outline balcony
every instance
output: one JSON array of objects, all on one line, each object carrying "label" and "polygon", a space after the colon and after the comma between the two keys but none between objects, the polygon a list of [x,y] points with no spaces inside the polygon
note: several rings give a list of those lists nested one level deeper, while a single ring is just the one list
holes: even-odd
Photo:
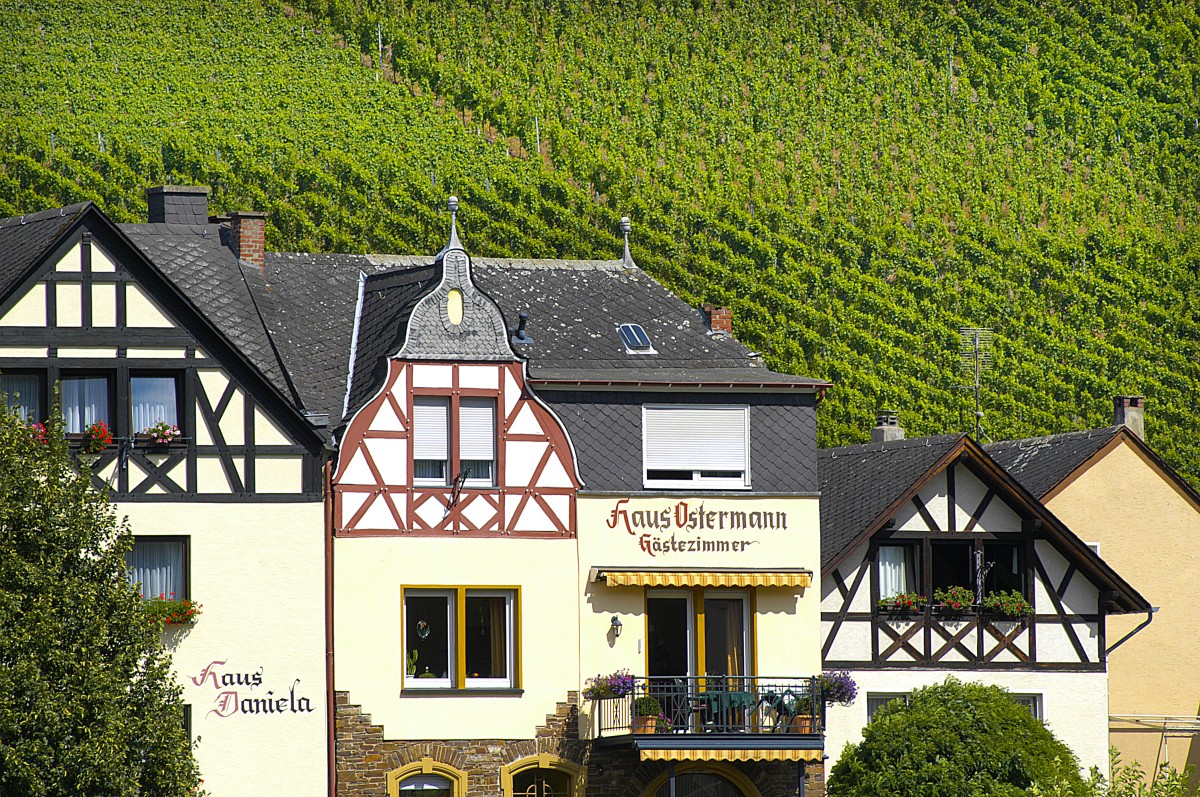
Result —
[{"label": "balcony", "polygon": [[817,678],[782,678],[759,676],[636,677],[631,694],[595,701],[598,745],[631,745],[644,760],[806,760],[818,758],[823,748],[824,704]]}]

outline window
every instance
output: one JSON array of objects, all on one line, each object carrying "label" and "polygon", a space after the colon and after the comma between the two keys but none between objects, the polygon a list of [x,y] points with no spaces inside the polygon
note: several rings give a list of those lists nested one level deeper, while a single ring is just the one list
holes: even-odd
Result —
[{"label": "window", "polygon": [[42,387],[42,379],[38,374],[0,373],[0,393],[4,393],[4,399],[8,408],[16,413],[19,419],[27,424],[40,421],[43,417],[41,405]]},{"label": "window", "polygon": [[516,591],[506,589],[417,589],[404,589],[405,685],[407,689],[466,688],[510,688],[516,685],[515,671],[516,655]]},{"label": "window", "polygon": [[182,600],[189,598],[188,559],[188,537],[139,536],[134,538],[133,549],[127,554],[128,578],[131,583],[140,586],[142,596],[148,598],[160,596]]},{"label": "window", "polygon": [[643,444],[644,483],[645,487],[746,488],[750,486],[749,459],[749,412],[746,406],[644,406],[643,411]]},{"label": "window", "polygon": [[894,701],[902,701],[905,706],[910,702],[910,693],[868,693],[867,698],[867,718],[869,722],[880,709]]},{"label": "window", "polygon": [[192,740],[192,704],[182,704],[182,723],[185,734],[190,743]]},{"label": "window", "polygon": [[64,431],[68,433],[81,433],[90,426],[100,421],[110,423],[109,409],[110,381],[107,376],[99,375],[64,376],[61,381],[61,400],[64,423]]},{"label": "window", "polygon": [[[465,485],[475,487],[491,487],[495,482],[496,401],[489,398],[463,398],[458,401],[458,421],[456,430],[451,429],[452,404],[449,398],[433,396],[414,397],[413,429],[414,484],[447,485],[452,475],[462,476]],[[453,474],[452,430],[457,432],[458,470]]]},{"label": "window", "polygon": [[915,566],[916,548],[912,545],[881,545],[878,550],[879,592],[880,598],[885,599],[904,593],[918,592]]},{"label": "window", "polygon": [[134,375],[130,380],[131,428],[135,434],[159,422],[164,422],[170,426],[178,425],[177,379],[173,376]]},{"label": "window", "polygon": [[984,594],[995,591],[1009,591],[1014,590],[1025,593],[1025,576],[1022,553],[1023,545],[1015,543],[985,542],[983,549],[986,570]]},{"label": "window", "polygon": [[619,326],[618,333],[624,345],[627,354],[657,354],[653,347],[649,338],[643,328],[638,324],[627,323]]},{"label": "window", "polygon": [[974,544],[969,542],[965,543],[943,543],[935,542],[930,545],[932,579],[930,597],[938,590],[956,586],[965,587],[973,592],[975,587],[974,564]]},{"label": "window", "polygon": [[399,792],[410,797],[453,797],[453,785],[448,778],[437,775],[416,775],[400,781]]},{"label": "window", "polygon": [[1010,697],[1019,704],[1026,707],[1036,719],[1043,720],[1042,703],[1042,694],[1010,694]]},{"label": "window", "polygon": [[449,401],[446,397],[414,397],[413,420],[413,439],[414,483],[437,484],[446,484],[449,464]]}]

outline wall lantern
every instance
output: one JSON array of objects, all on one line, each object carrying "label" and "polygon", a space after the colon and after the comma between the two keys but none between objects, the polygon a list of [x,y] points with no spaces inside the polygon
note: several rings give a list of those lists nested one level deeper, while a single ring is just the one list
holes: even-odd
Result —
[{"label": "wall lantern", "polygon": [[619,637],[622,632],[622,624],[619,618],[614,615],[611,619],[611,628],[614,638]]}]

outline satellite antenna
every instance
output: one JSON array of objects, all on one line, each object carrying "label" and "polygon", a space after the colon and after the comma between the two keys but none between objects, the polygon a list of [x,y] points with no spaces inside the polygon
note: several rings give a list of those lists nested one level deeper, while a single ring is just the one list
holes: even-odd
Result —
[{"label": "satellite antenna", "polygon": [[980,402],[981,377],[991,368],[993,362],[991,351],[993,343],[993,331],[989,328],[981,328],[961,327],[960,332],[960,366],[972,383],[961,387],[973,392],[975,407],[975,437],[979,439],[986,435],[982,424],[983,413]]}]

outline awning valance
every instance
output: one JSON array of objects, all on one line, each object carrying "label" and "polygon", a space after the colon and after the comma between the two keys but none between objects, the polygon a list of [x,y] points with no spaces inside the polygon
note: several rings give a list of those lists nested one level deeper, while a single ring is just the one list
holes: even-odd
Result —
[{"label": "awning valance", "polygon": [[652,587],[703,587],[708,588],[759,587],[806,588],[812,584],[812,572],[805,569],[763,569],[649,568],[637,569],[592,567],[589,579],[594,582],[602,582],[611,587],[631,586]]},{"label": "awning valance", "polygon": [[645,761],[777,761],[820,761],[823,757],[823,750],[799,749],[749,749],[640,749],[640,760]]}]

